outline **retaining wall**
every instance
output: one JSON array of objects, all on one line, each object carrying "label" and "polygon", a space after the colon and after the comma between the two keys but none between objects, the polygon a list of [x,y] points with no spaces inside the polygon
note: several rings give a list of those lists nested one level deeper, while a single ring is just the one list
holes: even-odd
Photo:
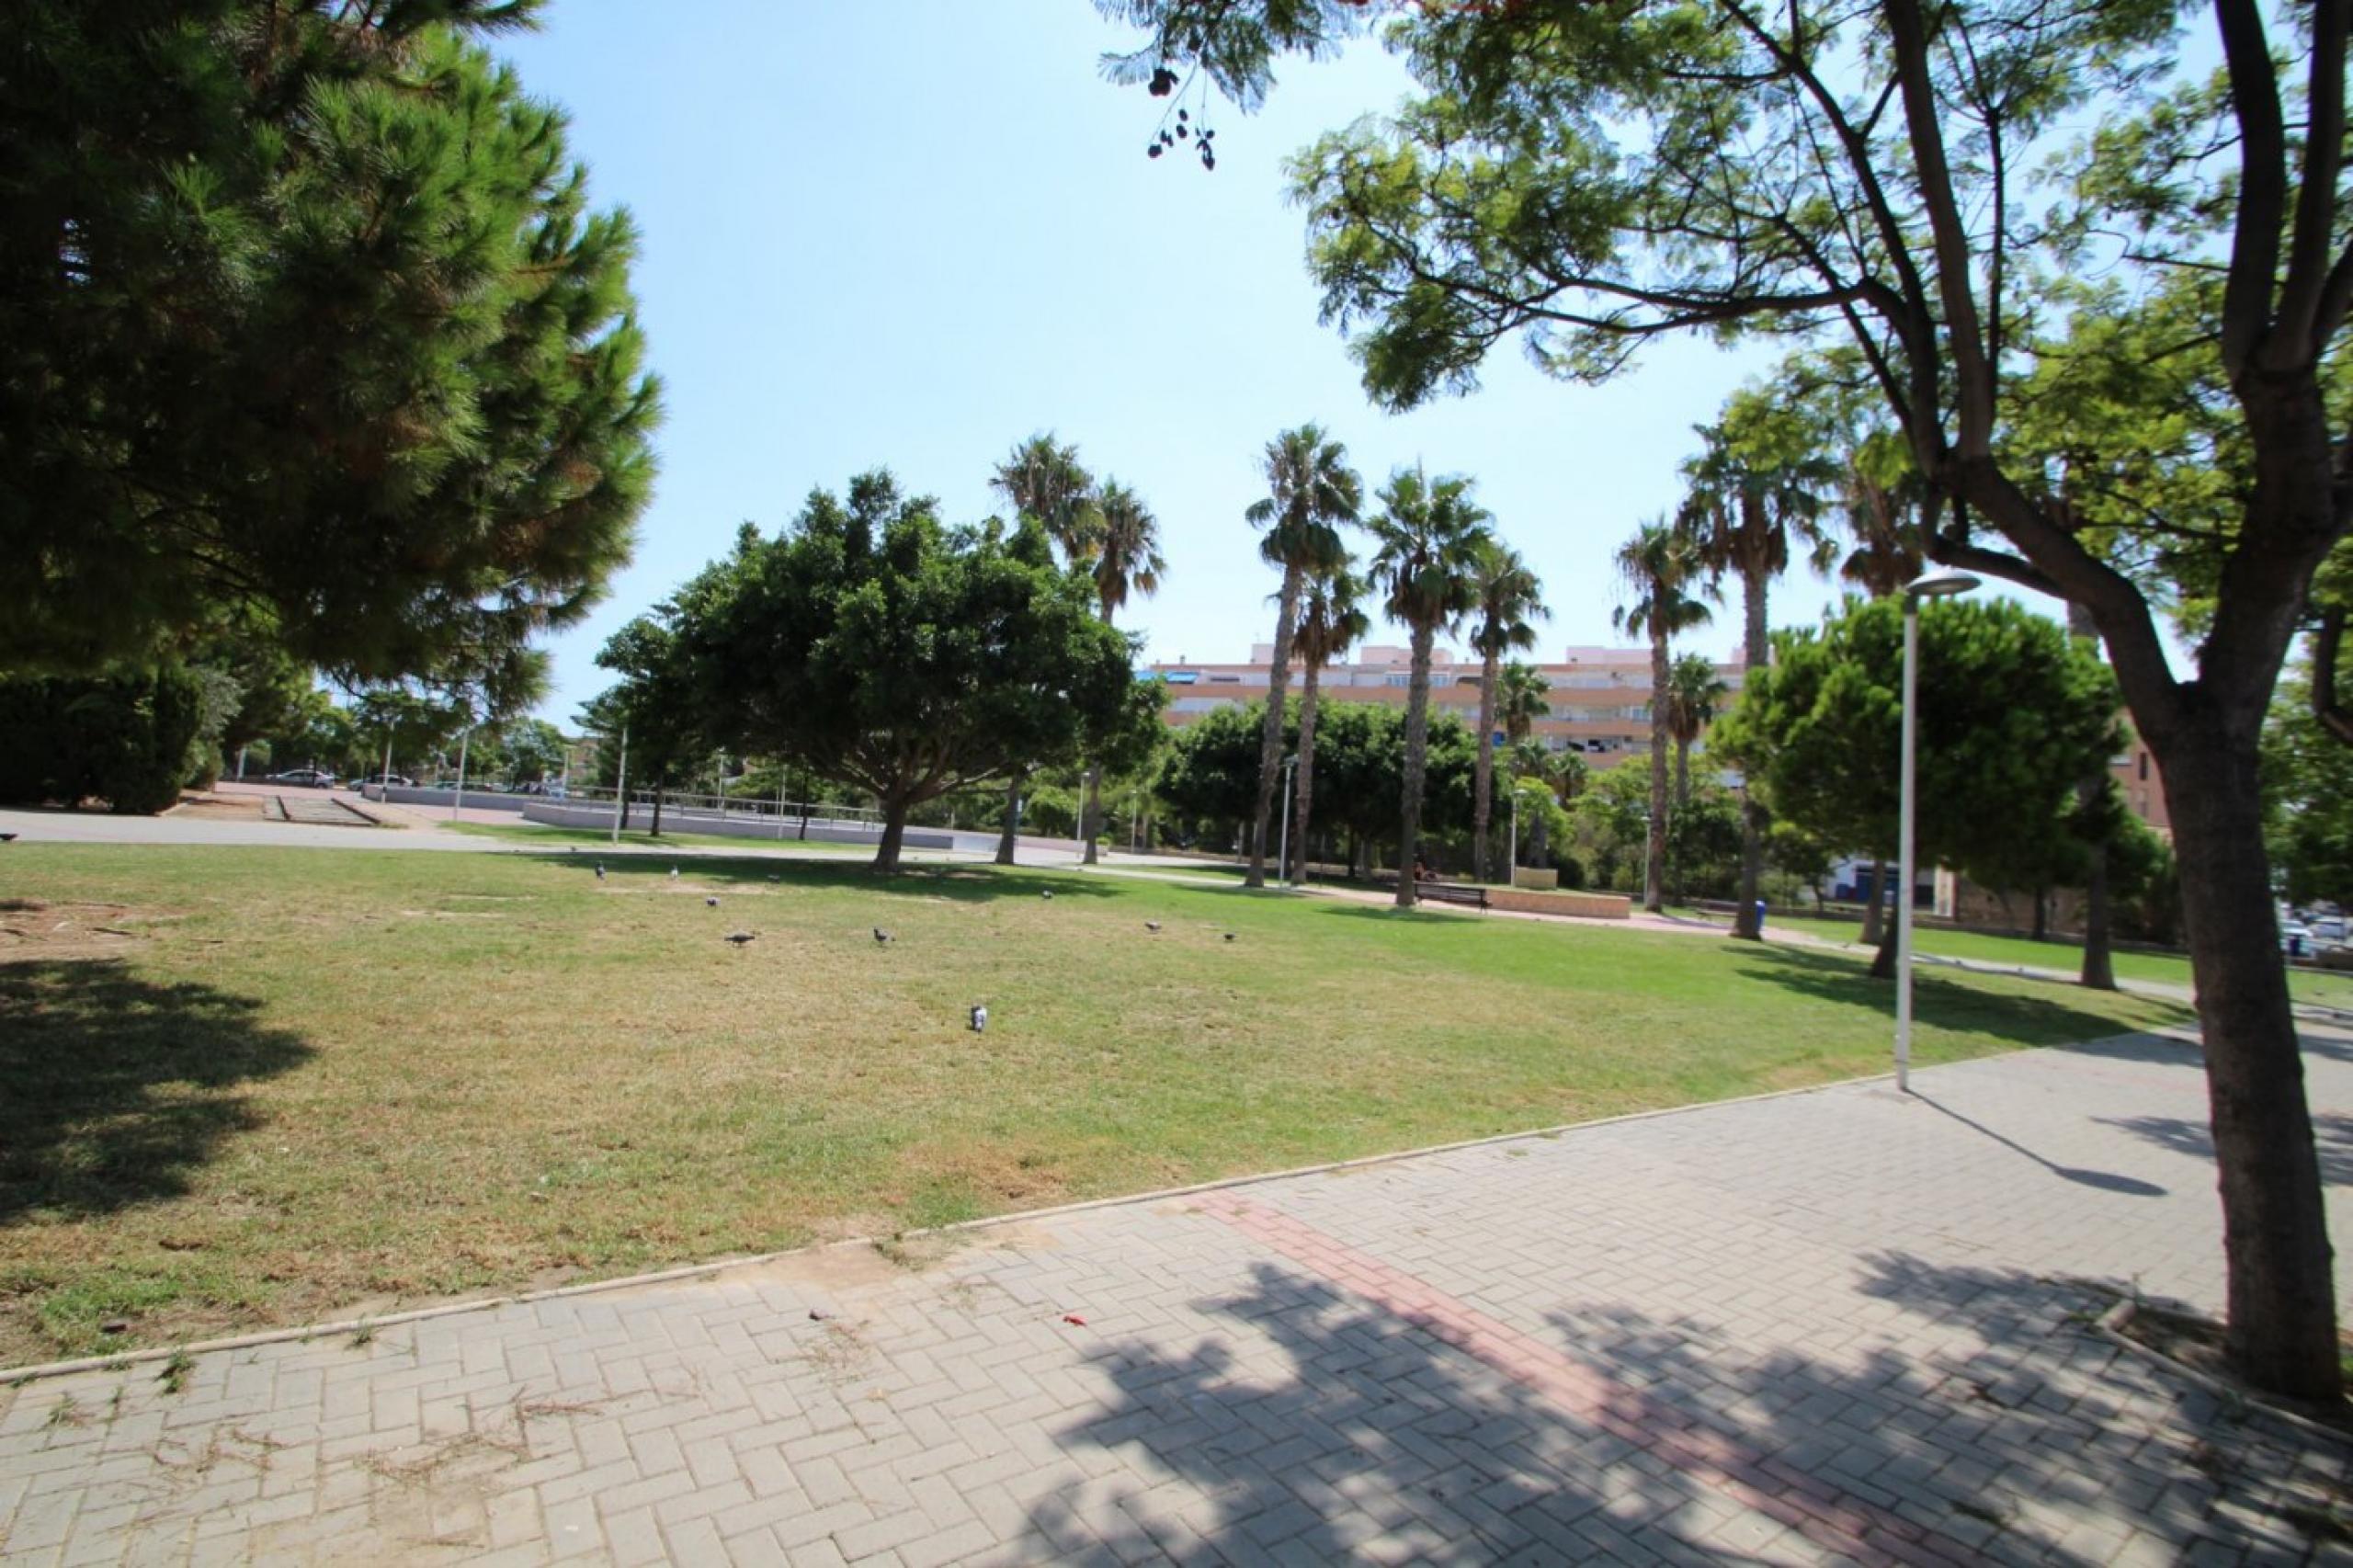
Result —
[{"label": "retaining wall", "polygon": [[1525,889],[1490,888],[1486,891],[1490,908],[1501,911],[1595,919],[1628,919],[1631,910],[1631,900],[1625,896],[1579,892],[1542,892]]}]

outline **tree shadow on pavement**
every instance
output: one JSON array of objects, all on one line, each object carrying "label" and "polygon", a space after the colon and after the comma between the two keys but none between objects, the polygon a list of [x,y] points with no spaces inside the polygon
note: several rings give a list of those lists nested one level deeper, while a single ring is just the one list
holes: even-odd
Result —
[{"label": "tree shadow on pavement", "polygon": [[[2203,1170],[2211,1174],[2215,1159],[2211,1129],[2206,1122],[2193,1119],[2144,1116],[2100,1119],[2102,1124],[2124,1131],[2167,1150],[2196,1159]],[[2330,1186],[2353,1186],[2353,1116],[2330,1112],[2313,1112],[2312,1119],[2314,1142],[2323,1182]]]},{"label": "tree shadow on pavement", "polygon": [[[1914,982],[1915,1018],[1925,1026],[1984,1034],[2023,1045],[2055,1045],[2117,1034],[2117,1020],[2044,995],[1998,993],[1915,971]],[[1825,1001],[1866,1008],[1893,1020],[1895,990],[1892,983],[1870,979],[1864,960],[1769,945],[1760,949],[1745,949],[1737,972]],[[2186,1006],[2149,998],[2135,999],[2165,1013],[2173,1022],[2194,1023],[2194,1014]]]},{"label": "tree shadow on pavement", "polygon": [[2138,1531],[2181,1553],[2200,1540],[2300,1556],[2342,1492],[2344,1456],[2299,1453],[2195,1390],[2173,1388],[2084,1326],[2102,1301],[2083,1289],[2009,1271],[1948,1268],[1893,1255],[1868,1260],[1864,1295],[1900,1308],[1902,1345],[1844,1323],[1822,1324],[1828,1352],[1756,1341],[1693,1314],[1665,1321],[1620,1307],[1561,1308],[1542,1317],[1529,1349],[1491,1354],[1287,1265],[1260,1262],[1241,1294],[1195,1304],[1229,1324],[1183,1353],[1113,1340],[1092,1358],[1118,1389],[1106,1408],[1057,1435],[1097,1481],[1033,1507],[1019,1551],[1079,1562],[1379,1560],[1760,1562],[1825,1556],[2075,1564],[2108,1562]]},{"label": "tree shadow on pavement", "polygon": [[190,1172],[211,1157],[223,1140],[257,1123],[236,1085],[285,1073],[313,1054],[299,1036],[258,1023],[259,1002],[191,982],[149,983],[112,960],[15,961],[0,966],[0,1225],[34,1211],[63,1216],[96,1215],[185,1193]]}]

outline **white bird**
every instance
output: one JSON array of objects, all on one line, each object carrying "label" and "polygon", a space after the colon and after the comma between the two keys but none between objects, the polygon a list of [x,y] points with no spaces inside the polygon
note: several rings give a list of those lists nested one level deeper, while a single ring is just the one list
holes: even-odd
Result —
[{"label": "white bird", "polygon": [[989,1016],[987,1007],[983,1005],[975,1005],[970,1009],[969,1027],[972,1032],[984,1032]]},{"label": "white bird", "polygon": [[674,865],[670,869],[668,873],[671,880],[676,880],[680,875],[678,868]]},{"label": "white bird", "polygon": [[1054,895],[1051,889],[1041,890],[1041,899],[1047,901],[1051,901]]}]

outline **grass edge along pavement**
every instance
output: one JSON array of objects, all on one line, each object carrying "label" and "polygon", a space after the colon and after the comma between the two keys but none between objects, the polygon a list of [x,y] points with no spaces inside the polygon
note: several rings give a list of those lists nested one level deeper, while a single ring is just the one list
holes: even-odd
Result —
[{"label": "grass edge along pavement", "polygon": [[[1336,1175],[1469,1150],[1541,1141],[1696,1110],[1772,1101],[1894,1078],[1892,1071],[1721,1098],[1651,1108],[1579,1120],[1284,1168],[1255,1171],[1162,1188],[1084,1199],[1032,1209],[1015,1210],[879,1236],[853,1236],[536,1290],[461,1297],[367,1316],[297,1324],[205,1340],[160,1344],[60,1360],[0,1367],[0,1388],[19,1386],[44,1379],[269,1345],[347,1335],[368,1335],[401,1324],[506,1306],[633,1290],[832,1252],[886,1249],[905,1256],[914,1245],[1121,1206],[1143,1206],[1311,1176]],[[2032,1050],[2121,1044],[2139,1040],[2187,1039],[2183,1030],[2135,1032]]]},{"label": "grass edge along pavement", "polygon": [[[11,897],[46,900],[80,956],[0,962],[0,1069],[28,1091],[1,1108],[0,1356],[8,1364],[340,1316],[872,1234],[1829,1081],[1882,1070],[1889,996],[1845,956],[1637,933],[1404,914],[1348,903],[1050,870],[937,865],[879,882],[856,863],[745,857],[615,857],[600,883],[591,856],[42,846],[11,861]],[[1923,1062],[2180,1023],[2187,1015],[2144,997],[2086,997],[2034,982],[1948,974],[1922,986]],[[965,1005],[985,998],[995,1015],[985,1038],[963,1028]],[[718,938],[741,925],[761,934],[740,952]]]}]

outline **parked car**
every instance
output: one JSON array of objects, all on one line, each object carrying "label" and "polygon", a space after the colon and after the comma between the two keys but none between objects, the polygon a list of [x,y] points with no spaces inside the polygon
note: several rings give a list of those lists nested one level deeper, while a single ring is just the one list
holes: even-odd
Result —
[{"label": "parked car", "polygon": [[297,768],[272,775],[265,781],[274,784],[307,788],[331,788],[336,780],[331,772],[313,768]]},{"label": "parked car", "polygon": [[2330,915],[2313,918],[2307,923],[2313,941],[2318,947],[2330,948],[2346,945],[2347,938],[2347,922],[2343,916]]},{"label": "parked car", "polygon": [[347,781],[347,788],[355,790],[366,786],[412,787],[415,781],[407,777],[394,774],[368,776]]}]

